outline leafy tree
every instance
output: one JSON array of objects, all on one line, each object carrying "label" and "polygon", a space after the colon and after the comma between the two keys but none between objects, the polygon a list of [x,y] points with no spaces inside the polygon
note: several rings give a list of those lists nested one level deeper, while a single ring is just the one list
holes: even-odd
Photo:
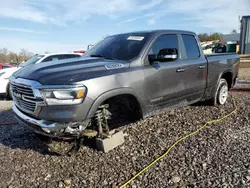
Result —
[{"label": "leafy tree", "polygon": [[9,50],[7,48],[3,48],[1,49],[0,50],[0,63],[20,63],[28,59],[33,56],[33,53],[30,52],[24,49],[20,49],[22,50],[18,53],[15,53],[11,51],[7,51]]},{"label": "leafy tree", "polygon": [[219,33],[213,33],[211,34],[203,33],[198,35],[200,41],[202,42],[209,41],[220,40],[221,38],[221,34]]}]

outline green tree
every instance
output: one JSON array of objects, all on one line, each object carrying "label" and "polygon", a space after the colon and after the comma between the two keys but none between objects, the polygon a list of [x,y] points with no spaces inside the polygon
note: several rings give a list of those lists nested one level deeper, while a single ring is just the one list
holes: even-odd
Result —
[{"label": "green tree", "polygon": [[216,40],[220,40],[220,38],[221,38],[219,33],[215,32],[217,33],[208,34],[206,33],[198,34],[199,40],[202,42],[211,41]]}]

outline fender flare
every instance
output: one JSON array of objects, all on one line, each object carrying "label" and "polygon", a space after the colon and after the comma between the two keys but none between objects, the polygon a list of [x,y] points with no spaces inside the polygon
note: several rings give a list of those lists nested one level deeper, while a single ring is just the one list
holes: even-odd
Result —
[{"label": "fender flare", "polygon": [[214,97],[214,95],[216,95],[220,79],[222,78],[223,74],[227,73],[231,73],[232,75],[232,71],[229,69],[227,69],[225,70],[220,73],[216,82],[211,88],[210,90],[205,89],[207,90],[204,98],[206,99],[204,100],[208,100]]},{"label": "fender flare", "polygon": [[146,109],[142,102],[133,91],[131,88],[117,88],[119,89],[110,90],[102,94],[96,98],[96,99],[91,106],[90,109],[87,114],[86,119],[90,119],[90,118],[94,117],[94,115],[100,105],[106,100],[113,97],[120,95],[126,94],[134,96],[137,100],[140,106],[142,114],[142,117],[145,113],[145,109]]},{"label": "fender flare", "polygon": [[229,69],[228,69],[224,71],[219,75],[219,79],[217,81],[216,89],[218,85],[220,80],[225,73],[231,73],[232,77],[232,82],[233,80],[233,74],[231,70]]},{"label": "fender flare", "polygon": [[228,69],[224,71],[220,74],[216,84],[216,87],[214,89],[214,93],[213,91],[214,95],[212,96],[217,95],[219,83],[220,83],[220,80],[225,73],[231,73],[233,76],[233,74],[230,69]]}]

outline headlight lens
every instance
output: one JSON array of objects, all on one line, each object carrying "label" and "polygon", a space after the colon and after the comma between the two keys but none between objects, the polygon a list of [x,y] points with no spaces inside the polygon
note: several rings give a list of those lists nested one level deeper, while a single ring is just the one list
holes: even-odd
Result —
[{"label": "headlight lens", "polygon": [[48,105],[65,105],[78,104],[82,103],[86,94],[86,87],[76,87],[78,88],[64,89],[40,89],[40,92],[43,97]]}]

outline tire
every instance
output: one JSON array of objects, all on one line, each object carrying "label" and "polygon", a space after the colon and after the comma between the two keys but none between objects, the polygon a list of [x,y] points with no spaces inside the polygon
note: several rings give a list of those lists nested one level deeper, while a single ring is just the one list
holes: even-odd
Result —
[{"label": "tire", "polygon": [[222,78],[221,78],[218,85],[216,92],[212,99],[209,100],[209,103],[214,106],[220,105],[224,105],[226,103],[229,93],[228,84],[226,80]]},{"label": "tire", "polygon": [[10,84],[8,84],[6,90],[6,99],[11,100],[12,100],[12,98],[10,90]]}]

